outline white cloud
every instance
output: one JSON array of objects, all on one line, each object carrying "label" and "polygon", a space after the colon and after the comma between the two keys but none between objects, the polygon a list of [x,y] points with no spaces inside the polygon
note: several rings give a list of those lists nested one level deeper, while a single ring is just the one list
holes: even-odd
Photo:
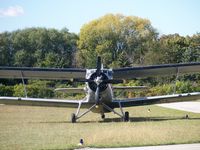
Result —
[{"label": "white cloud", "polygon": [[0,17],[12,17],[19,16],[24,14],[24,11],[22,7],[20,6],[10,6],[9,8],[5,9],[0,9]]}]

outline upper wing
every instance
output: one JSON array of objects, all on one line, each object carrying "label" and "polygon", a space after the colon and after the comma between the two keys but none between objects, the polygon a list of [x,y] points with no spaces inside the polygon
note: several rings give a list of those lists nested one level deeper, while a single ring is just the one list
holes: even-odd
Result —
[{"label": "upper wing", "polygon": [[199,100],[200,98],[200,92],[195,92],[193,93],[176,94],[170,95],[156,96],[148,97],[144,97],[136,98],[121,100],[114,100],[111,105],[113,106],[111,107],[119,107],[119,104],[120,102],[122,107],[127,107],[136,106],[145,105],[158,104],[162,103],[179,102],[188,101]]},{"label": "upper wing", "polygon": [[79,100],[67,100],[51,99],[34,98],[29,98],[13,97],[0,97],[0,104],[5,104],[16,105],[20,105],[37,106],[47,106],[60,107],[64,107],[77,108],[79,104],[80,103],[81,103],[81,107],[86,108],[90,106],[92,104],[88,103],[87,99]]},{"label": "upper wing", "polygon": [[67,68],[63,69],[53,68],[38,68],[20,67],[0,67],[0,78],[16,78],[33,79],[50,79],[63,80],[74,79],[72,78],[84,79],[86,74],[86,70],[84,69]]},{"label": "upper wing", "polygon": [[153,66],[137,67],[125,68],[117,69],[113,69],[113,78],[116,79],[127,79],[140,78],[156,76],[163,76],[177,74],[191,73],[200,72],[200,62],[196,63],[192,63],[176,64],[158,65]]}]

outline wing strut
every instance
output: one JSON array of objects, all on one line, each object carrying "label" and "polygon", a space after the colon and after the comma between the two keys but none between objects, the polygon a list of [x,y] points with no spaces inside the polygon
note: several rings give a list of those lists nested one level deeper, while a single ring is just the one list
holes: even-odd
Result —
[{"label": "wing strut", "polygon": [[25,85],[23,72],[21,70],[21,77],[23,85],[24,90],[24,94],[27,99],[27,94],[26,85]]},{"label": "wing strut", "polygon": [[120,102],[119,103],[120,109],[122,114],[120,114],[113,109],[106,105],[107,104],[102,103],[102,104],[104,107],[105,108],[110,111],[114,113],[115,114],[116,114],[121,117],[124,118],[124,115]]},{"label": "wing strut", "polygon": [[176,77],[174,85],[174,90],[173,94],[176,94],[176,84],[179,77],[179,67],[177,67],[176,70]]}]

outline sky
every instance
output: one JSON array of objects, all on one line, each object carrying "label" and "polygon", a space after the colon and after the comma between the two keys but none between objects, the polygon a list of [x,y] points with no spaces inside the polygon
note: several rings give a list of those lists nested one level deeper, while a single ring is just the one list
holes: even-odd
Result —
[{"label": "sky", "polygon": [[150,20],[153,27],[157,29],[160,34],[173,34],[177,33],[183,36],[191,36],[196,33],[200,31],[200,0],[0,0],[0,32],[9,31],[13,31],[18,29],[22,29],[32,27],[38,27],[53,28],[60,29],[65,28],[69,29],[69,32],[79,33],[81,28],[84,24],[88,23],[93,20],[103,16],[109,13],[117,14],[121,14],[127,16],[136,16]]}]

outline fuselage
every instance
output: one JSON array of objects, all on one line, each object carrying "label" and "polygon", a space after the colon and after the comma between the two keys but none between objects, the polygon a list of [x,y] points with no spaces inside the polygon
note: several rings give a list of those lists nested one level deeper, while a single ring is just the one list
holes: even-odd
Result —
[{"label": "fuselage", "polygon": [[97,86],[97,84],[100,84],[99,102],[98,107],[95,108],[97,109],[93,109],[93,112],[100,113],[108,112],[109,111],[103,110],[103,107],[101,105],[101,103],[103,103],[107,104],[111,102],[112,102],[113,98],[113,94],[112,85],[108,83],[103,83],[103,79],[112,79],[112,70],[110,69],[103,69],[101,73],[101,78],[99,78],[95,75],[96,73],[96,69],[88,69],[86,72],[86,79],[91,79],[95,81],[93,82],[86,82],[86,94],[87,94],[86,98],[89,103],[94,104],[96,103],[95,94]]}]

